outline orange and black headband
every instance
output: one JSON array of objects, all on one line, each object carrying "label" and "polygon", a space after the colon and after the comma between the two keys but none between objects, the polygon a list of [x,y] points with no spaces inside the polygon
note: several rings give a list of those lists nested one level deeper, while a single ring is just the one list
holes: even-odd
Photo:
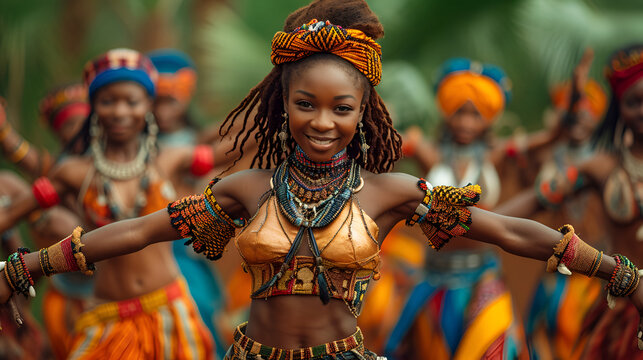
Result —
[{"label": "orange and black headband", "polygon": [[333,25],[328,21],[323,22],[314,19],[289,33],[280,31],[275,34],[272,41],[271,61],[275,65],[298,61],[316,53],[330,53],[338,56],[348,61],[369,80],[372,85],[376,86],[380,82],[382,73],[381,54],[381,48],[379,44],[359,30],[342,28],[341,26]]}]

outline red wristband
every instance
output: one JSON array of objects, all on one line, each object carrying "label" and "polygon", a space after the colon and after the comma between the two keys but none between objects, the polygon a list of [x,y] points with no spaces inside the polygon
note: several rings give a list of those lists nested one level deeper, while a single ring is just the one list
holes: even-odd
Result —
[{"label": "red wristband", "polygon": [[193,160],[190,169],[192,174],[196,176],[201,176],[205,175],[214,168],[214,157],[213,150],[211,146],[205,145],[199,145],[195,147],[193,155]]},{"label": "red wristband", "polygon": [[403,140],[401,148],[402,154],[406,157],[411,157],[415,155],[417,151],[417,147],[418,145],[416,141],[408,140],[405,141]]},{"label": "red wristband", "polygon": [[41,208],[46,209],[52,207],[56,205],[61,201],[53,185],[48,178],[42,177],[37,179],[34,183],[32,189],[33,193],[37,201]]}]

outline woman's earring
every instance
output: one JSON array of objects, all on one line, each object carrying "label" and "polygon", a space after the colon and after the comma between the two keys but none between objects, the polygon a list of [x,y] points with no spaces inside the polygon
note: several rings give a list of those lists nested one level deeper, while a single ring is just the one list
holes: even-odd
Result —
[{"label": "woman's earring", "polygon": [[90,135],[92,139],[97,139],[101,137],[101,131],[100,127],[98,123],[98,117],[96,113],[93,113],[90,117]]},{"label": "woman's earring", "polygon": [[283,153],[285,154],[287,151],[287,146],[286,142],[288,138],[288,132],[287,134],[288,126],[288,122],[287,124],[288,119],[288,115],[285,111],[282,115],[282,116],[284,120],[281,127],[281,131],[279,132],[278,136],[280,140]]},{"label": "woman's earring", "polygon": [[360,141],[360,150],[361,150],[364,161],[364,165],[368,164],[367,163],[367,154],[368,150],[370,147],[367,143],[365,138],[365,134],[363,130],[363,123],[360,119],[360,121],[358,124],[359,137]]},{"label": "woman's earring", "polygon": [[156,137],[159,131],[159,130],[154,114],[151,112],[147,112],[145,115],[145,120],[147,124],[148,129],[148,133],[153,136]]},{"label": "woman's earring", "polygon": [[155,156],[156,144],[157,138],[159,130],[154,114],[151,112],[147,112],[145,115],[145,122],[146,120],[148,134],[146,139],[145,144],[149,153],[153,153]]}]

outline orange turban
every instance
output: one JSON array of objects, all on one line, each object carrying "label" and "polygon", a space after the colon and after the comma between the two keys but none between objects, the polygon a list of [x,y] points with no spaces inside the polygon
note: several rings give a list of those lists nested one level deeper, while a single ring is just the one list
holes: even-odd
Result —
[{"label": "orange turban", "polygon": [[496,81],[489,77],[474,72],[466,71],[460,71],[447,75],[439,84],[437,90],[437,102],[445,117],[450,117],[461,107],[468,101],[471,101],[482,116],[489,123],[493,122],[498,115],[503,111],[506,102],[505,93],[500,87]]},{"label": "orange turban", "polygon": [[[584,91],[578,104],[578,107],[589,111],[597,121],[600,119],[606,109],[607,103],[607,97],[600,84],[593,80],[589,80],[586,85]],[[551,93],[552,104],[559,109],[568,109],[571,93],[571,85],[569,82],[565,82],[554,87]]]},{"label": "orange turban", "polygon": [[196,86],[197,76],[195,71],[190,68],[184,68],[172,73],[159,73],[159,77],[157,83],[157,96],[171,96],[182,102],[188,103],[192,96]]},{"label": "orange turban", "polygon": [[297,61],[317,53],[332,53],[348,61],[369,80],[374,87],[380,82],[382,73],[381,56],[381,47],[371,38],[365,35],[362,31],[353,29],[345,29],[340,26],[332,25],[329,21],[323,22],[314,19],[289,33],[280,31],[275,34],[272,41],[271,61],[275,65]]}]

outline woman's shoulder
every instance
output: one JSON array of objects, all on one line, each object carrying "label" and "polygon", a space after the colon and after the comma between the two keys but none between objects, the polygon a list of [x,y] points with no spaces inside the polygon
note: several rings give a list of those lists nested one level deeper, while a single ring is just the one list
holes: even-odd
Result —
[{"label": "woman's shoulder", "polygon": [[[221,178],[217,178],[213,179],[212,191],[222,207],[232,216],[249,218],[256,211],[256,207],[263,195],[271,189],[270,181],[275,169],[251,169],[240,171]],[[238,206],[242,206],[243,210]]]},{"label": "woman's shoulder", "polygon": [[248,194],[251,196],[256,193],[261,195],[270,189],[270,181],[275,169],[247,169],[228,175],[216,178],[216,183],[213,187],[214,194],[222,192],[232,195],[237,198],[241,198]]}]

